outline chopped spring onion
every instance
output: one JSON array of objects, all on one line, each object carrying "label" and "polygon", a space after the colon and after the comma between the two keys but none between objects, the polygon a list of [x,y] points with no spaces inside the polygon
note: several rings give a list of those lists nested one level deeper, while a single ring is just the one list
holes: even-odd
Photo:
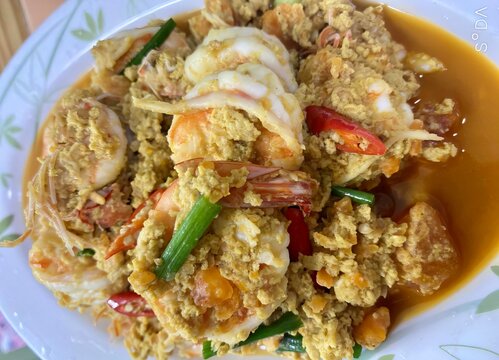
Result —
[{"label": "chopped spring onion", "polygon": [[213,350],[211,341],[208,340],[203,342],[202,353],[203,359],[207,359],[217,355],[217,352]]},{"label": "chopped spring onion", "polygon": [[356,343],[355,344],[353,347],[353,358],[357,359],[358,358],[361,356],[362,350],[362,346],[360,344]]},{"label": "chopped spring onion", "polygon": [[91,256],[95,255],[95,250],[94,250],[90,248],[85,248],[81,250],[76,254],[76,256],[81,257],[93,257]]},{"label": "chopped spring onion", "polygon": [[303,337],[299,334],[295,335],[291,335],[286,333],[280,342],[277,352],[292,352],[303,353],[305,352],[305,348],[304,348],[302,343]]},{"label": "chopped spring onion", "polygon": [[145,56],[152,50],[161,46],[175,28],[177,23],[171,18],[163,24],[160,28],[153,36],[135,56],[127,63],[125,67],[120,74],[122,75],[127,67],[134,65],[139,65],[142,61]]},{"label": "chopped spring onion", "polygon": [[374,194],[348,188],[337,186],[332,187],[332,193],[337,196],[342,197],[347,196],[351,198],[355,202],[360,204],[364,204],[373,205],[375,198]]},{"label": "chopped spring onion", "polygon": [[236,348],[270,337],[284,333],[294,331],[304,325],[299,317],[299,316],[291,312],[285,312],[279,319],[268,325],[260,325],[254,332],[249,335],[247,339],[235,345]]},{"label": "chopped spring onion", "polygon": [[[233,347],[236,348],[250,344],[263,339],[284,333],[294,331],[303,326],[301,319],[295,314],[291,312],[285,312],[279,319],[268,325],[260,325],[254,332],[250,334],[246,340],[240,342]],[[206,359],[217,354],[213,351],[211,341],[205,341],[203,344],[203,358]]]},{"label": "chopped spring onion", "polygon": [[211,203],[207,198],[201,196],[194,205],[178,229],[174,234],[171,240],[162,254],[162,262],[156,270],[157,277],[169,281],[173,279],[176,273],[184,263],[191,252],[205,232],[222,209],[220,205]]}]

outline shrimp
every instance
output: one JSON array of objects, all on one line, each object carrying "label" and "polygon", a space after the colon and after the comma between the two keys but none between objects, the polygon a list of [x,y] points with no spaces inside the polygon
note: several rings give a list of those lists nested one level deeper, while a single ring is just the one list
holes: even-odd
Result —
[{"label": "shrimp", "polygon": [[231,5],[230,0],[205,0],[205,8],[198,14],[188,19],[190,33],[191,33],[198,44],[204,39],[212,28],[226,28],[230,26],[234,26],[236,22],[235,15]]},{"label": "shrimp", "polygon": [[205,8],[201,12],[204,17],[210,24],[216,28],[224,28],[235,25],[235,20],[234,13],[229,0],[205,0]]},{"label": "shrimp", "polygon": [[[206,236],[177,276],[185,281],[184,286],[174,281],[167,283],[157,281],[147,284],[142,283],[150,274],[150,267],[145,265],[140,257],[134,261],[134,270],[129,278],[130,283],[149,303],[161,324],[171,333],[196,342],[205,337],[230,344],[234,344],[244,339],[269,316],[284,300],[287,280],[284,275],[290,262],[287,249],[289,238],[286,221],[277,216],[266,215],[260,210],[224,209],[213,225],[213,233]],[[138,243],[138,253],[142,253],[148,240],[141,232]],[[180,308],[190,308],[193,312],[182,314]],[[236,259],[232,250],[237,250],[242,259]],[[206,258],[200,257],[201,252]],[[213,260],[203,261],[207,258]],[[217,245],[211,243],[216,241]]]},{"label": "shrimp", "polygon": [[[148,253],[157,258],[158,254],[151,254],[151,249],[159,252],[166,242],[161,236],[159,242],[150,242],[151,231],[142,231],[139,236],[136,252],[137,256],[133,263],[134,269],[129,279],[135,291],[147,300],[162,325],[171,333],[196,342],[203,338],[234,344],[244,339],[267,318],[272,314],[285,298],[287,278],[284,276],[289,264],[287,223],[279,212],[270,213],[251,209],[224,209],[213,225],[213,233],[206,235],[187,262],[181,269],[174,281],[167,283],[156,281],[154,276],[150,271],[154,263],[148,259]],[[161,224],[167,238],[171,237],[175,220],[174,214],[179,210],[172,197],[172,192],[165,191],[152,216],[146,223],[146,227],[153,224]],[[178,309],[190,308],[190,312],[183,312]]]},{"label": "shrimp", "polygon": [[[91,154],[88,166],[80,170],[80,174],[76,174],[82,181],[80,188],[87,186],[93,190],[101,188],[111,182],[118,176],[125,164],[125,156],[127,145],[127,141],[123,127],[117,114],[107,106],[92,98],[85,98],[69,108],[62,108],[61,114],[62,118],[62,123],[55,124],[55,119],[51,119],[44,131],[42,138],[42,158],[46,158],[60,151],[62,146],[66,152],[77,143],[84,145]],[[103,150],[99,141],[108,141],[112,144],[106,149],[104,154],[98,154]],[[81,124],[89,127],[89,131],[82,131],[78,128]],[[77,123],[66,124],[67,119],[76,119]]]},{"label": "shrimp", "polygon": [[438,72],[442,72],[447,70],[444,64],[440,60],[425,53],[409,52],[404,59],[404,63],[407,68],[418,74],[429,74]]},{"label": "shrimp", "polygon": [[394,111],[394,107],[390,98],[390,95],[393,91],[392,87],[388,83],[381,79],[376,79],[369,84],[367,89],[369,98],[372,102],[373,106],[375,112],[380,113],[386,113]]},{"label": "shrimp", "polygon": [[340,48],[345,38],[349,41],[353,40],[352,39],[352,31],[349,29],[343,34],[338,33],[332,26],[326,26],[319,35],[317,39],[317,46],[322,49],[328,45],[330,45],[334,48]]},{"label": "shrimp", "polygon": [[[92,51],[96,61],[96,71],[110,70],[116,74],[122,71],[129,62],[144,46],[153,36],[159,30],[160,26],[148,26],[146,27],[130,30],[126,30],[117,34],[112,38],[100,41],[96,44]],[[178,30],[174,30],[159,48],[160,51],[166,49],[173,51],[176,55],[185,56],[191,52],[191,49],[184,34]]]},{"label": "shrimp", "polygon": [[206,77],[219,71],[233,69],[244,63],[252,63],[263,64],[275,73],[279,78],[287,91],[292,92],[296,91],[297,85],[290,62],[289,54],[283,44],[275,37],[255,28],[245,27],[232,27],[224,30],[211,30],[202,43],[191,55],[186,58],[185,68],[186,77],[193,83],[198,83]]},{"label": "shrimp", "polygon": [[[285,275],[289,264],[287,222],[280,212],[270,210],[244,209],[239,207],[280,207],[299,204],[307,213],[311,209],[312,181],[302,178],[303,174],[245,163],[227,162],[203,162],[208,168],[212,168],[221,176],[227,176],[242,168],[247,168],[246,187],[228,190],[230,194],[219,201],[225,208],[214,222],[212,231],[203,238],[185,265],[181,268],[174,281],[166,283],[156,279],[151,271],[155,266],[154,261],[172,236],[180,208],[175,199],[175,193],[182,182],[177,180],[170,185],[144,223],[144,229],[139,233],[132,273],[129,278],[134,290],[147,300],[162,325],[171,333],[196,342],[205,337],[217,341],[234,344],[243,339],[273,313],[285,298],[286,285],[287,281]],[[187,169],[197,168],[202,160],[196,159],[177,165],[181,180]],[[257,205],[246,204],[243,192],[251,191],[261,197],[261,203]],[[190,309],[187,313],[178,309]]]},{"label": "shrimp", "polygon": [[[211,111],[203,110],[198,112],[175,117],[169,132],[169,142],[173,152],[172,159],[177,163],[195,158],[202,157],[208,160],[221,160],[218,155],[210,151],[215,143],[220,139],[215,135],[220,132],[216,124],[213,124],[210,120]],[[281,136],[264,128],[261,128],[257,137],[252,142],[255,152],[254,156],[256,163],[268,166],[276,166],[288,169],[295,169],[299,166],[299,162],[296,157],[286,144]],[[242,141],[238,137],[235,141]]]},{"label": "shrimp", "polygon": [[317,32],[312,29],[313,25],[312,19],[305,13],[304,8],[301,4],[283,3],[279,3],[274,8],[265,11],[262,17],[262,28],[266,33],[274,35],[288,47],[291,48],[295,48],[299,45],[305,48],[310,47],[312,44],[309,39],[311,34],[316,33]]},{"label": "shrimp", "polygon": [[210,158],[210,154],[206,139],[210,136],[209,110],[226,106],[242,110],[259,120],[264,130],[256,141],[257,158],[263,159],[265,165],[279,166],[289,169],[298,169],[303,161],[302,148],[302,125],[304,117],[298,101],[294,95],[287,93],[277,75],[263,65],[255,64],[242,64],[235,70],[224,71],[207,77],[188,92],[182,101],[172,104],[145,99],[133,99],[134,105],[140,108],[157,112],[175,115],[167,137],[173,154],[172,158],[176,163],[201,156]]},{"label": "shrimp", "polygon": [[29,264],[36,279],[54,293],[61,303],[69,308],[75,308],[91,306],[101,306],[110,295],[119,290],[119,285],[114,285],[107,277],[105,272],[97,268],[95,260],[83,257],[76,257],[63,248],[59,235],[43,221],[38,222],[35,235],[36,241],[34,241],[29,253]]},{"label": "shrimp", "polygon": [[[117,114],[108,107],[93,99],[87,99],[82,105],[84,110],[90,111],[95,109],[99,109],[99,114],[95,122],[95,126],[106,138],[101,140],[112,142],[113,147],[105,154],[100,156],[98,147],[102,144],[95,144],[96,148],[92,149],[92,135],[97,135],[93,129],[90,130],[89,148],[93,153],[91,158],[97,160],[91,162],[89,167],[82,171],[82,178],[88,181],[84,185],[93,190],[101,188],[116,179],[123,168],[125,164],[126,157],[127,141],[123,127]],[[92,120],[90,124],[92,127]]]},{"label": "shrimp", "polygon": [[[129,79],[122,75],[127,65],[133,58],[145,45],[160,28],[157,26],[149,26],[144,28],[124,31],[116,35],[116,37],[98,42],[92,51],[96,61],[95,69],[92,73],[92,82],[99,87],[104,93],[120,97],[125,96],[128,92],[130,85]],[[182,32],[175,30],[170,35],[164,43],[159,47],[159,51],[166,51],[175,56],[183,57],[190,53],[191,50],[185,36]]]},{"label": "shrimp", "polygon": [[183,67],[184,61],[181,56],[176,56],[168,52],[162,52],[155,50],[151,50],[143,60],[138,70],[138,81],[147,85],[158,98],[170,98],[174,99],[184,96],[188,87],[188,84],[183,75]]},{"label": "shrimp", "polygon": [[374,114],[385,120],[381,124],[383,129],[384,130],[408,130],[414,120],[414,114],[410,105],[406,101],[409,99],[402,98],[398,99],[393,96],[393,89],[384,79],[374,79],[367,84],[368,101],[370,102]]},{"label": "shrimp", "polygon": [[[232,170],[246,168],[249,172],[246,179],[246,184],[239,188],[231,188],[229,194],[221,199],[219,203],[228,208],[243,208],[252,207],[271,208],[298,205],[304,213],[309,214],[311,210],[311,195],[316,188],[317,184],[300,171],[289,171],[274,167],[266,167],[244,162],[214,161],[212,166],[220,176],[229,176]],[[165,238],[171,238],[175,225],[176,213],[180,210],[173,200],[173,196],[178,187],[178,180],[174,180],[167,189],[157,189],[145,203],[138,207],[130,219],[120,232],[120,234],[109,247],[106,257],[108,259],[119,252],[135,248],[137,240],[136,234],[140,231],[148,217],[149,212],[154,209],[154,216],[159,217],[164,227]],[[176,165],[176,170],[185,172],[188,168],[196,169],[203,160],[199,159],[193,159]],[[258,206],[245,201],[245,194],[249,189],[262,200]]]},{"label": "shrimp", "polygon": [[81,248],[82,237],[67,229],[66,222],[77,219],[79,214],[89,199],[93,200],[97,203],[105,203],[105,199],[95,191],[102,188],[116,179],[125,165],[127,142],[124,131],[119,118],[111,109],[92,98],[84,98],[77,101],[67,108],[63,107],[58,115],[57,122],[47,129],[58,136],[58,144],[48,146],[40,168],[28,186],[28,205],[25,215],[28,234],[37,225],[37,217],[44,218],[61,238],[70,254],[74,254],[73,248]]}]

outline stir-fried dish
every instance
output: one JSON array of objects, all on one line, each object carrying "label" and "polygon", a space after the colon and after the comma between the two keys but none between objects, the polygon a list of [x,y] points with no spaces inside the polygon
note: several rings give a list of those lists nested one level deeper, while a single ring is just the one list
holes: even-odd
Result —
[{"label": "stir-fried dish", "polygon": [[446,136],[459,118],[458,104],[450,97],[437,102],[414,102],[419,86],[418,75],[444,71],[446,65],[430,54],[409,52],[392,38],[384,24],[381,6],[359,10],[347,0],[260,1],[207,0],[205,9],[189,17],[187,31],[180,30],[173,19],[152,21],[147,27],[123,32],[97,43],[93,50],[95,65],[85,83],[68,91],[54,108],[44,129],[40,168],[28,186],[27,232],[15,244],[30,235],[34,241],[28,257],[34,276],[52,292],[62,306],[91,313],[94,317],[110,319],[109,332],[122,337],[131,357],[164,359],[174,353],[185,357],[266,353],[317,360],[357,357],[361,349],[374,349],[387,338],[391,322],[386,300],[402,289],[426,296],[435,293],[459,266],[458,253],[440,210],[428,202],[415,202],[399,218],[392,218],[390,198],[374,194],[378,185],[414,160],[443,163],[458,155],[458,149]]}]

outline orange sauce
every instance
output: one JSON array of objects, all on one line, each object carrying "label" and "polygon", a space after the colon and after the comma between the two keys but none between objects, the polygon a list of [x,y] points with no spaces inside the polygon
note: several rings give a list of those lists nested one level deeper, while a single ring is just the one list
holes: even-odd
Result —
[{"label": "orange sauce", "polygon": [[188,20],[192,17],[197,15],[201,13],[201,10],[195,10],[195,11],[184,13],[173,17],[175,21],[178,28],[184,32],[188,34],[190,33],[190,29],[189,27]]},{"label": "orange sauce", "polygon": [[394,39],[404,45],[408,50],[423,51],[442,60],[448,70],[441,73],[426,75],[420,79],[421,87],[418,99],[440,101],[445,97],[451,97],[458,102],[464,123],[456,125],[449,138],[460,150],[458,156],[445,164],[416,163],[387,182],[398,203],[398,211],[418,200],[428,200],[442,210],[461,254],[461,266],[459,272],[434,295],[426,297],[419,296],[413,293],[402,293],[388,299],[388,305],[396,323],[433,305],[466,284],[497,255],[499,247],[499,102],[496,97],[499,92],[499,68],[483,55],[477,52],[468,44],[442,29],[421,19],[386,7],[385,21]]},{"label": "orange sauce", "polygon": [[[387,304],[396,323],[429,307],[463,286],[497,255],[499,247],[499,148],[499,102],[496,98],[499,93],[499,70],[493,63],[466,43],[440,28],[419,18],[392,9],[385,8],[385,19],[394,39],[405,45],[408,50],[423,51],[442,60],[447,67],[447,71],[422,77],[419,99],[440,101],[445,97],[451,97],[457,100],[465,120],[463,124],[458,125],[450,138],[460,150],[459,155],[445,164],[416,163],[384,183],[397,201],[396,212],[400,213],[417,200],[428,200],[443,212],[461,254],[461,270],[433,296],[423,297],[408,291],[389,297]],[[33,177],[39,166],[37,159],[42,153],[42,136],[38,136],[34,144],[25,169],[23,188],[25,193],[27,182]],[[183,30],[187,30],[187,19],[194,13],[188,13],[175,18]],[[73,87],[84,87],[89,84],[90,76],[86,73]],[[53,115],[49,114],[39,133],[41,135]]]}]

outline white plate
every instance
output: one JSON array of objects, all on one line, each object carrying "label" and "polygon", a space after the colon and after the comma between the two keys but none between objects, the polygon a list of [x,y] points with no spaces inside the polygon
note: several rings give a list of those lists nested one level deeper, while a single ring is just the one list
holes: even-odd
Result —
[{"label": "white plate", "polygon": [[[92,60],[89,51],[96,39],[105,37],[123,28],[131,28],[143,25],[153,18],[164,18],[201,7],[202,0],[176,1],[154,0],[68,0],[28,39],[0,77],[0,238],[22,232],[23,226],[21,203],[21,186],[24,163],[38,127],[61,92],[92,66]],[[373,352],[365,352],[362,357],[382,360],[399,359],[499,359],[499,258],[490,264],[469,284],[430,310],[398,326],[385,344]],[[33,279],[27,263],[27,255],[30,244],[26,243],[15,249],[3,249],[0,253],[0,308],[14,327],[37,354],[45,360],[52,359],[127,359],[127,354],[120,341],[112,341],[105,331],[104,326],[95,327],[89,318],[59,307],[51,294]],[[497,0],[463,1],[442,1],[428,0],[422,1],[393,0],[384,2],[397,8],[428,19],[446,28],[478,48],[488,47],[486,54],[499,65],[499,12]]]}]

